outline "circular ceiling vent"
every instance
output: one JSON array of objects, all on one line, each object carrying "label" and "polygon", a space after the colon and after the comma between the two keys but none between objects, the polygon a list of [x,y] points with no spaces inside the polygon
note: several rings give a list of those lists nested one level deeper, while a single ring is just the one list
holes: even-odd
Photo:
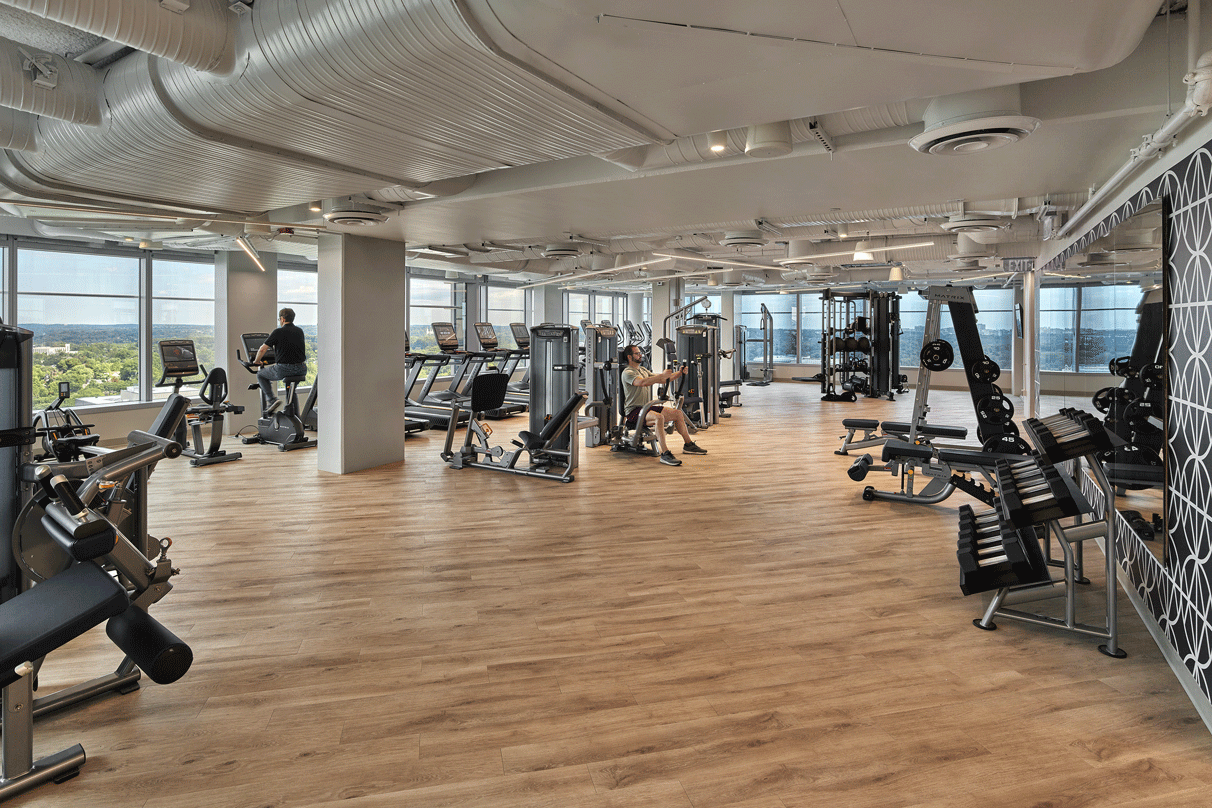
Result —
[{"label": "circular ceiling vent", "polygon": [[383,210],[368,205],[346,204],[323,214],[323,218],[333,224],[347,226],[368,226],[380,224],[386,221],[387,217]]},{"label": "circular ceiling vent", "polygon": [[580,245],[566,241],[566,243],[546,245],[542,251],[542,256],[549,259],[554,259],[578,256],[582,253]]},{"label": "circular ceiling vent", "polygon": [[1020,115],[1008,115],[973,119],[935,127],[911,139],[908,144],[920,152],[942,156],[970,154],[997,148],[1015,143],[1027,137],[1039,126],[1040,120]]},{"label": "circular ceiling vent", "polygon": [[743,231],[732,231],[726,232],[719,243],[723,246],[737,247],[754,246],[764,246],[766,243],[766,237],[760,230],[745,230]]},{"label": "circular ceiling vent", "polygon": [[1001,229],[1006,225],[1000,218],[979,214],[953,214],[947,221],[939,224],[943,230],[954,233],[969,233],[992,232]]}]

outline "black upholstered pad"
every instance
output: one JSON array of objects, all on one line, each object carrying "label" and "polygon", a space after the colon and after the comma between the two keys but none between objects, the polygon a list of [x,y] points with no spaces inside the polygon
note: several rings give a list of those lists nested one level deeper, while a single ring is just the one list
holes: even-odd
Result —
[{"label": "black upholstered pad", "polygon": [[124,611],[130,604],[125,589],[93,562],[82,562],[69,568],[0,605],[0,688],[20,678],[13,672],[17,665],[40,658],[107,619]]}]

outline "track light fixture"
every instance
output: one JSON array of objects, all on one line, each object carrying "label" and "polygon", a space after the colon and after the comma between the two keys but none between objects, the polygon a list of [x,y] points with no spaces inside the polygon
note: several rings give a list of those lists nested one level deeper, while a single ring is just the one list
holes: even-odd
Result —
[{"label": "track light fixture", "polygon": [[236,238],[236,243],[249,257],[259,269],[263,272],[267,271],[265,266],[258,252],[251,243],[247,236],[243,235]]},{"label": "track light fixture", "polygon": [[727,131],[723,130],[719,130],[708,133],[708,143],[710,151],[715,154],[720,154],[725,151],[727,144]]}]

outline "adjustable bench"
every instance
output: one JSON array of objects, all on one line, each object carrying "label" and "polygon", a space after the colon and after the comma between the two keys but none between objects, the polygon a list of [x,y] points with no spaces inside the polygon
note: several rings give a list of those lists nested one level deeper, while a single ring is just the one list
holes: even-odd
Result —
[{"label": "adjustable bench", "polygon": [[[906,422],[884,421],[882,423],[875,419],[848,418],[843,420],[841,425],[849,431],[842,438],[843,444],[834,454],[847,455],[850,448],[864,448],[881,444],[892,438],[906,440],[911,433],[913,424]],[[968,431],[965,427],[925,424],[919,424],[917,431],[918,437],[923,439],[946,438],[962,440],[967,438]],[[861,438],[855,441],[855,433],[861,429],[864,433]]]}]

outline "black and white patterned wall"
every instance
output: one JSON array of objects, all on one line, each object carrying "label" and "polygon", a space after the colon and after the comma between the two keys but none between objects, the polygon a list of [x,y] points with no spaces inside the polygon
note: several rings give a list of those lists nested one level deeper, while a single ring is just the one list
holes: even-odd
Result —
[{"label": "black and white patterned wall", "polygon": [[1164,633],[1210,703],[1212,699],[1212,555],[1212,141],[1140,190],[1132,199],[1044,268],[1050,271],[1150,203],[1163,199],[1169,212],[1166,230],[1168,250],[1168,402],[1166,467],[1168,483],[1166,514],[1169,548],[1163,564],[1133,532],[1120,529],[1117,541],[1124,569]]}]

